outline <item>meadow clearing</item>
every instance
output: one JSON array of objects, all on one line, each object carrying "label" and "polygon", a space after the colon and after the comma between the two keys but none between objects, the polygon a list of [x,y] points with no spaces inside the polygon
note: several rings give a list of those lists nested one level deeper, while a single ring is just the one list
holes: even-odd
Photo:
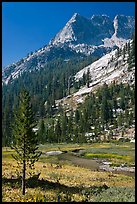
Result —
[{"label": "meadow clearing", "polygon": [[[135,202],[135,177],[133,171],[132,173],[123,171],[119,172],[100,170],[99,167],[102,161],[109,162],[111,163],[111,167],[122,166],[132,167],[135,163],[135,144],[127,142],[123,143],[104,143],[82,144],[50,144],[40,145],[39,149],[43,152],[38,162],[35,163],[35,170],[27,169],[26,188],[26,193],[24,197],[21,193],[21,182],[19,169],[16,161],[10,155],[15,153],[8,147],[4,147],[2,150],[2,201],[5,202],[45,202],[55,202],[62,201],[66,202],[71,201],[79,202],[83,201],[88,202],[88,201],[95,202]],[[64,152],[63,154],[51,156],[47,155],[46,152],[51,151],[57,151],[59,150]],[[35,179],[34,175],[40,173],[39,178]]]}]

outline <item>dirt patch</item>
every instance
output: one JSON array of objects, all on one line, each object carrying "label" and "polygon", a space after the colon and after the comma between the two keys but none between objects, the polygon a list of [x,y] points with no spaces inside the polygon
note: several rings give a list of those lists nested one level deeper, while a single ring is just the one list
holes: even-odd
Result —
[{"label": "dirt patch", "polygon": [[105,164],[103,169],[100,168],[101,166],[102,161],[99,159],[100,160],[95,160],[83,158],[81,158],[77,156],[73,155],[70,153],[66,153],[64,154],[58,155],[59,160],[65,160],[69,161],[73,164],[77,166],[84,167],[82,168],[87,168],[92,170],[101,171],[107,171],[111,172],[110,171],[114,173],[123,174],[130,176],[134,176],[133,177],[135,176],[135,172],[127,171],[120,169],[122,170],[117,170],[113,169],[113,171],[109,166],[109,169],[107,164],[105,167]]},{"label": "dirt patch", "polygon": [[99,170],[99,165],[95,160],[91,160],[83,158],[79,158],[78,156],[75,156],[69,153],[64,154],[58,155],[58,158],[61,160],[67,160],[71,162],[73,164],[77,166],[84,167],[82,168],[87,168],[93,170]]}]

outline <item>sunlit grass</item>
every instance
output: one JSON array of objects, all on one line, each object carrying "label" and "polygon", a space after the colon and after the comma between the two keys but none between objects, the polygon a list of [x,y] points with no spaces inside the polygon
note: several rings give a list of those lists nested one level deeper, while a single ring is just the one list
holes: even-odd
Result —
[{"label": "sunlit grass", "polygon": [[[43,153],[38,162],[35,163],[35,172],[41,172],[39,179],[45,182],[45,186],[35,186],[31,188],[29,187],[26,188],[26,194],[24,197],[21,193],[21,187],[10,183],[3,183],[2,186],[3,202],[38,202],[43,198],[43,202],[47,201],[53,202],[57,202],[58,193],[61,197],[61,201],[67,201],[69,200],[78,202],[86,200],[87,193],[83,194],[81,189],[83,189],[87,192],[95,186],[95,190],[101,186],[106,185],[113,190],[113,188],[132,188],[134,191],[135,185],[135,178],[133,177],[122,174],[118,174],[110,172],[103,172],[95,171],[77,166],[72,165],[69,161],[65,161],[59,160],[57,156],[48,156]],[[100,143],[96,144],[84,144],[80,145],[76,144],[61,144],[49,145],[47,144],[40,147],[43,152],[54,150],[59,150],[59,149],[63,151],[77,149],[85,149],[85,153],[90,155],[91,159],[93,155],[102,158],[101,156],[104,155],[104,157],[110,159],[115,163],[125,162],[125,160],[130,161],[131,157],[134,153],[133,151],[130,151],[135,146],[128,143],[119,145],[106,143]],[[2,169],[2,178],[12,178],[17,176],[17,162],[13,159],[11,155],[14,152],[7,149],[3,148]],[[88,198],[89,200],[94,201],[93,199],[99,195],[96,195],[91,192]],[[117,154],[110,153],[110,149],[112,146]],[[29,178],[29,169],[26,173],[27,178]],[[50,182],[54,186],[48,186],[50,185],[46,182]],[[108,147],[108,154],[103,153],[103,149],[106,153]],[[97,152],[102,150],[102,152],[97,154]],[[60,187],[55,185],[59,183]],[[126,155],[129,151],[131,154]],[[74,188],[74,191],[69,189]],[[124,154],[121,155],[122,150]],[[66,198],[67,194],[69,196]],[[126,190],[121,192],[127,191]]]},{"label": "sunlit grass", "polygon": [[[60,184],[65,186],[68,187],[75,187],[90,188],[93,186],[101,186],[105,184],[106,185],[110,187],[118,186],[123,187],[133,187],[135,186],[134,182],[134,178],[125,175],[117,174],[113,174],[109,172],[101,172],[91,171],[91,170],[71,165],[65,165],[67,164],[62,165],[62,167],[57,169],[55,165],[50,166],[50,163],[49,163],[43,167],[43,163],[38,161],[35,165],[36,170],[41,172],[40,179],[46,180],[51,182],[56,183],[58,178]],[[39,187],[34,187],[36,188],[27,188],[26,191],[26,195],[24,198],[26,200],[32,200],[33,195],[39,195],[43,196],[46,195],[47,199],[52,200],[50,201],[57,199],[57,194],[59,189],[50,189],[46,190]],[[9,185],[7,188],[7,185],[3,185],[3,199],[10,201],[16,201],[23,200],[23,197],[21,194],[21,189],[17,188],[11,188]],[[12,161],[8,163],[8,167],[10,164],[10,170],[5,168],[5,164],[3,167],[4,172],[8,174],[8,177],[10,177],[10,172],[11,170],[13,175],[16,172],[12,171],[15,169],[15,162]],[[82,195],[75,193],[75,199],[76,197],[78,202],[82,199]]]},{"label": "sunlit grass", "polygon": [[86,153],[85,156],[87,158],[105,158],[109,159],[113,158],[120,159],[128,160],[131,158],[128,156],[123,155],[123,156],[115,154],[100,154]]}]

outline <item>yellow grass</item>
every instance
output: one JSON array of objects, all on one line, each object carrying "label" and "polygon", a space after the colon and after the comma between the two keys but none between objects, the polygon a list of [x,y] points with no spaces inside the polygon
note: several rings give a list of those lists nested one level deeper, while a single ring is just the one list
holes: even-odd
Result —
[{"label": "yellow grass", "polygon": [[[101,186],[105,184],[110,187],[116,186],[117,187],[135,187],[135,181],[134,177],[127,176],[122,174],[115,174],[111,172],[106,172],[92,171],[89,169],[84,168],[72,165],[68,162],[64,161],[58,161],[56,157],[51,157],[51,159],[48,157],[43,158],[41,161],[35,163],[35,172],[41,172],[39,179],[42,180],[52,182],[56,184],[58,179],[61,185],[69,188],[72,187],[85,188],[89,188],[93,186]],[[20,187],[14,187],[14,188],[6,184],[2,184],[2,190],[3,202],[16,202],[20,201],[21,202],[36,202],[36,197],[45,196],[47,201],[57,201],[57,195],[59,191],[59,188],[53,189],[52,188],[42,189],[39,185],[39,187],[30,188],[26,188],[26,195],[22,196]],[[8,156],[3,157],[2,164],[2,177],[10,178],[16,175],[17,164],[15,160]],[[71,195],[73,201],[81,201],[84,199],[81,193],[76,192]],[[94,147],[101,148],[105,148],[110,146],[110,144],[93,144]],[[62,144],[61,150],[72,149],[75,147],[69,145],[65,148]],[[80,145],[82,146],[76,145],[78,146],[74,149],[90,147],[93,145]],[[47,151],[54,150],[58,150],[58,147],[55,148],[51,146]],[[57,167],[57,162],[61,163],[61,167]],[[5,156],[7,154],[5,148],[3,152]],[[62,197],[66,195],[62,192],[59,193],[63,196]],[[27,171],[27,179],[28,177],[28,169]],[[7,150],[10,151],[10,149]]]},{"label": "yellow grass", "polygon": [[[50,163],[49,163],[45,165],[44,166],[42,162],[37,162],[35,165],[35,167],[36,171],[41,172],[40,179],[42,179],[51,181],[55,181],[57,180],[51,177],[52,173],[58,175],[58,176],[60,179],[60,183],[64,184],[68,186],[73,186],[77,185],[80,186],[82,185],[86,187],[94,185],[100,185],[105,183],[106,184],[109,186],[113,186],[115,182],[115,186],[117,186],[117,182],[121,182],[119,186],[123,186],[124,184],[129,187],[133,187],[134,185],[134,179],[131,177],[125,175],[117,174],[113,174],[108,172],[104,172],[92,171],[89,169],[87,169],[71,165],[65,164],[60,168],[57,169],[55,164],[51,166]],[[2,163],[2,174],[3,176],[6,175],[10,178],[12,172],[13,176],[17,166],[16,161],[12,160],[8,162],[4,161]],[[128,183],[127,181],[128,179]]]}]

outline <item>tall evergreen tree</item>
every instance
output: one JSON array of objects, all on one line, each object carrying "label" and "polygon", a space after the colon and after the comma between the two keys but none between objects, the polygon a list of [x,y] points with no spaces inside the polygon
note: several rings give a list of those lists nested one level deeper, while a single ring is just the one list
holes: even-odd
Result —
[{"label": "tall evergreen tree", "polygon": [[70,95],[70,91],[71,83],[71,78],[73,77],[69,76],[68,81],[68,95]]},{"label": "tall evergreen tree", "polygon": [[90,78],[90,69],[88,67],[87,74],[87,88],[89,88]]},{"label": "tall evergreen tree", "polygon": [[12,140],[12,133],[11,126],[13,118],[13,114],[11,100],[12,102],[11,95],[9,94],[7,95],[7,99],[6,101],[4,106],[3,104],[2,115],[2,142],[3,144],[1,145],[5,146],[9,146],[11,144]]},{"label": "tall evergreen tree", "polygon": [[105,121],[107,124],[109,117],[109,107],[107,99],[104,97],[103,96],[101,107],[101,114],[103,121]]},{"label": "tall evergreen tree", "polygon": [[58,120],[55,126],[55,134],[56,142],[58,142],[59,143],[61,139],[61,135],[62,133],[61,129],[60,120]]},{"label": "tall evergreen tree", "polygon": [[44,143],[45,142],[44,139],[45,134],[46,130],[45,132],[45,126],[43,118],[40,122],[40,125],[38,133],[39,143]]},{"label": "tall evergreen tree", "polygon": [[12,147],[15,151],[16,154],[12,157],[19,162],[22,166],[22,194],[25,195],[25,186],[26,170],[27,164],[30,167],[34,166],[34,164],[39,158],[41,154],[41,152],[39,151],[35,151],[38,149],[38,145],[37,136],[34,132],[33,129],[34,128],[36,124],[34,119],[34,115],[32,111],[32,107],[30,103],[30,99],[29,94],[25,89],[23,89],[20,94],[19,101],[20,101],[18,109],[14,114],[13,134],[14,139],[14,143],[12,146]]},{"label": "tall evergreen tree", "polygon": [[63,131],[61,131],[62,135],[61,138],[62,142],[65,141],[66,137],[67,139],[67,127],[68,119],[66,114],[65,112],[62,118],[61,130]]},{"label": "tall evergreen tree", "polygon": [[68,119],[68,132],[66,140],[69,142],[70,142],[72,137],[73,131],[73,113],[72,110]]},{"label": "tall evergreen tree", "polygon": [[75,114],[75,120],[76,126],[78,123],[80,118],[80,114],[78,110],[79,109],[76,109]]},{"label": "tall evergreen tree", "polygon": [[83,85],[86,85],[86,75],[84,71],[82,81]]}]

